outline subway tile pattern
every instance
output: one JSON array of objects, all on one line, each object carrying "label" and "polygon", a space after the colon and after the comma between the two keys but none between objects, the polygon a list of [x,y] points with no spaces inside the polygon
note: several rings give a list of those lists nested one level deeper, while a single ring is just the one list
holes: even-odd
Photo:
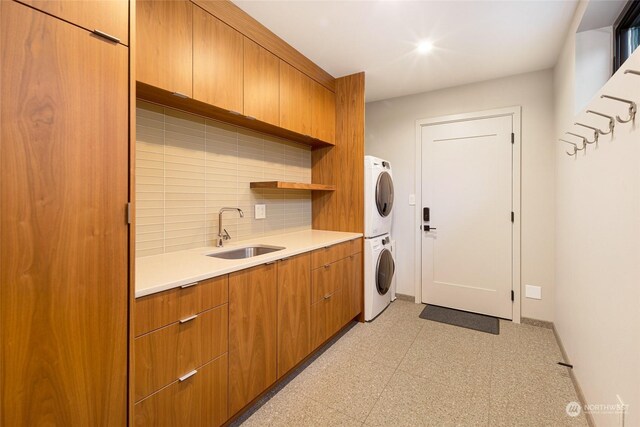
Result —
[{"label": "subway tile pattern", "polygon": [[[253,190],[249,188],[249,182],[278,180],[311,183],[311,152],[309,147],[226,124],[138,100],[136,115],[137,124],[136,163],[136,256],[141,257],[192,248],[213,245],[218,232],[217,213],[223,206],[240,207],[246,215],[240,219],[233,213],[225,213],[224,227],[235,241],[311,228],[311,196],[309,192],[265,189]],[[254,204],[267,204],[267,219],[254,219]]]}]

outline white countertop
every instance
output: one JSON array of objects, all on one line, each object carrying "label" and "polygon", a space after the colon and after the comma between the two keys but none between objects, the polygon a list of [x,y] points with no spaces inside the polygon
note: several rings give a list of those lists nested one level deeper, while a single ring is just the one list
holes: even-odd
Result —
[{"label": "white countertop", "polygon": [[[137,298],[191,283],[241,270],[291,256],[362,237],[362,233],[355,233],[313,230],[306,230],[298,232],[276,235],[235,242],[225,242],[224,248],[204,247],[151,256],[136,258],[136,282],[135,297]],[[230,260],[205,256],[210,254],[254,245],[284,246],[285,249],[266,254],[244,259]]]}]

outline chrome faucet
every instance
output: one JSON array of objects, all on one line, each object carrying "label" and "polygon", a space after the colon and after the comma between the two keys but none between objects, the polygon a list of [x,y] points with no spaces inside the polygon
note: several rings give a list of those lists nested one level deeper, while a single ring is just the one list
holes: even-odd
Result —
[{"label": "chrome faucet", "polygon": [[237,211],[242,219],[245,213],[239,208],[222,207],[219,212],[218,231],[219,229],[216,247],[223,247],[223,240],[228,240],[232,237],[228,233],[226,229],[223,229],[222,222],[222,216],[223,212],[228,211]]}]

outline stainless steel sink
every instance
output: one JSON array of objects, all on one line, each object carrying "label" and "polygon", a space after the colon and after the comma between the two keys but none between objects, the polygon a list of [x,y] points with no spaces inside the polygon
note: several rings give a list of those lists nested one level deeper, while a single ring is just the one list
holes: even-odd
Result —
[{"label": "stainless steel sink", "polygon": [[211,253],[206,256],[217,258],[226,259],[244,259],[257,256],[266,254],[285,249],[285,247],[259,245],[254,246],[234,249],[224,251]]}]

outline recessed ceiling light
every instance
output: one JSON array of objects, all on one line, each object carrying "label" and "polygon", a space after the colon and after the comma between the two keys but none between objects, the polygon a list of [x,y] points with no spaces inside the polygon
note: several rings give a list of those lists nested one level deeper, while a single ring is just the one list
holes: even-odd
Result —
[{"label": "recessed ceiling light", "polygon": [[417,48],[417,52],[421,54],[425,54],[431,51],[433,47],[432,43],[428,41],[425,40],[418,43]]}]

